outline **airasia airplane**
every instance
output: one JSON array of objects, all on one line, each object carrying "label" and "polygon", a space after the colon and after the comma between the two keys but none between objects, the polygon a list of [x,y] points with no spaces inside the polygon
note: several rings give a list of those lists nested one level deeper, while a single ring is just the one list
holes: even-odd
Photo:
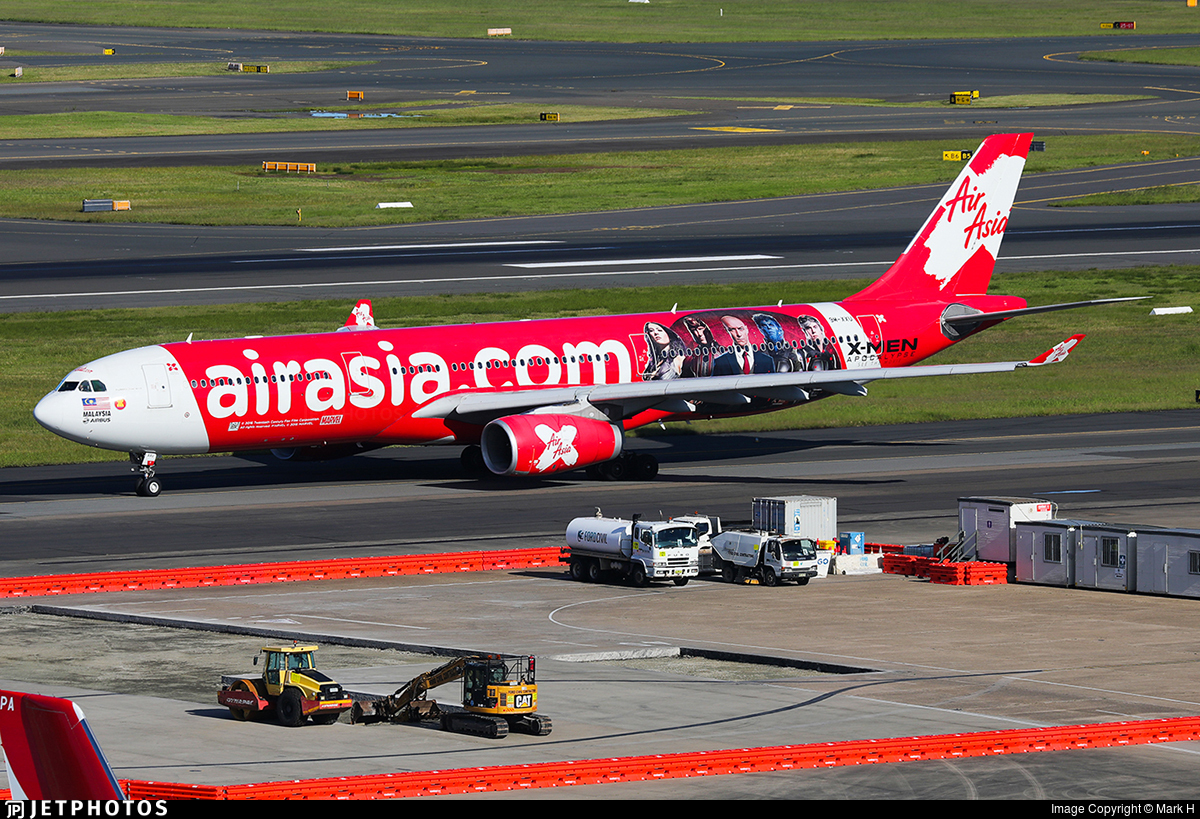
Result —
[{"label": "airasia airplane", "polygon": [[270,450],[283,459],[336,457],[392,444],[464,445],[463,467],[505,475],[541,475],[580,468],[601,479],[653,479],[659,467],[650,455],[623,452],[624,432],[650,423],[761,413],[808,403],[834,394],[865,396],[867,383],[880,379],[1008,371],[1061,361],[1082,336],[1073,336],[1033,360],[909,367],[983,329],[1020,315],[1119,301],[1112,299],[1032,307],[1019,297],[986,294],[1032,134],[993,135],[984,141],[902,255],[878,281],[841,302],[399,329],[376,329],[369,300],[358,302],[342,332],[167,343],[117,353],[79,366],[37,404],[33,416],[48,430],[84,445],[129,452],[138,495],[157,496],[162,488],[154,469],[159,455]]}]

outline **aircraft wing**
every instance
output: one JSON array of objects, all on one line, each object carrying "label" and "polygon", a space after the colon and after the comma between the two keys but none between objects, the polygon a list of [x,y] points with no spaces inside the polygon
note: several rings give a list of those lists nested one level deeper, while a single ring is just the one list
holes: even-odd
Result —
[{"label": "aircraft wing", "polygon": [[1064,359],[1084,335],[1079,334],[1065,340],[1036,358],[1025,361],[994,362],[748,375],[719,376],[655,381],[446,395],[433,400],[413,413],[417,418],[453,418],[472,423],[483,423],[507,415],[547,407],[585,402],[594,406],[616,406],[624,419],[651,408],[680,413],[694,411],[694,403],[701,403],[735,409],[757,398],[805,401],[814,390],[859,396],[867,394],[865,384],[877,380],[1003,372],[1055,363]]}]

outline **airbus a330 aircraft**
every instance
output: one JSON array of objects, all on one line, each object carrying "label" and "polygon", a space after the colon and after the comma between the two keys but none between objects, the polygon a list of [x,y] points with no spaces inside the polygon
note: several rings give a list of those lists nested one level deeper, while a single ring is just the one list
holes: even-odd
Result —
[{"label": "airbus a330 aircraft", "polygon": [[1019,297],[986,294],[1032,134],[992,135],[984,141],[903,254],[880,279],[843,302],[399,329],[376,329],[368,300],[358,303],[342,330],[364,331],[167,343],[106,356],[74,369],[33,411],[38,422],[56,434],[89,446],[129,452],[140,495],[155,496],[162,489],[154,470],[158,455],[271,450],[281,457],[334,457],[393,444],[464,444],[463,466],[498,474],[539,475],[584,467],[601,479],[652,479],[659,468],[651,456],[623,453],[624,432],[648,423],[758,413],[794,406],[837,394],[865,396],[865,384],[878,379],[1006,371],[1060,361],[1083,336],[1073,336],[1033,360],[910,367],[962,339],[1017,315],[1123,300],[1119,299],[1030,307]]}]

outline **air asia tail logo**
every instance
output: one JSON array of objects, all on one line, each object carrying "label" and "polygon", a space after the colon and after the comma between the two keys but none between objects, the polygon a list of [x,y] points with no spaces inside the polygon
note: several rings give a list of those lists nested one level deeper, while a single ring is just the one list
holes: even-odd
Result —
[{"label": "air asia tail logo", "polygon": [[953,221],[956,208],[963,214],[974,213],[973,221],[964,230],[964,249],[969,248],[973,238],[978,241],[993,235],[1001,234],[1006,230],[1007,218],[999,209],[991,220],[987,218],[987,207],[984,194],[978,191],[978,185],[971,189],[972,179],[968,173],[963,179],[953,198],[947,201],[947,221]]},{"label": "air asia tail logo", "polygon": [[533,430],[546,446],[534,466],[535,471],[543,472],[551,468],[559,459],[567,467],[571,467],[577,462],[579,454],[574,442],[579,432],[577,427],[566,425],[557,431],[545,424],[538,424]]}]

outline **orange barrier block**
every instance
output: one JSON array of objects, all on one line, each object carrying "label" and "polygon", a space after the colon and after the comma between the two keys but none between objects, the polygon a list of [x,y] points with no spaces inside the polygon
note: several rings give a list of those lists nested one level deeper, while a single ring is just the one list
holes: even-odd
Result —
[{"label": "orange barrier block", "polygon": [[326,560],[250,564],[226,566],[110,572],[0,579],[0,598],[14,598],[102,592],[245,585],[457,572],[501,570],[559,565],[559,546],[505,551],[449,553],[369,558],[342,558]]},{"label": "orange barrier block", "polygon": [[[837,766],[943,759],[1200,740],[1200,716],[1168,719],[987,732],[862,740],[545,763],[274,782],[213,788],[129,780],[121,781],[131,798],[260,799],[373,799],[484,792],[786,770],[822,768]],[[183,788],[193,788],[185,797],[178,796]]]}]

